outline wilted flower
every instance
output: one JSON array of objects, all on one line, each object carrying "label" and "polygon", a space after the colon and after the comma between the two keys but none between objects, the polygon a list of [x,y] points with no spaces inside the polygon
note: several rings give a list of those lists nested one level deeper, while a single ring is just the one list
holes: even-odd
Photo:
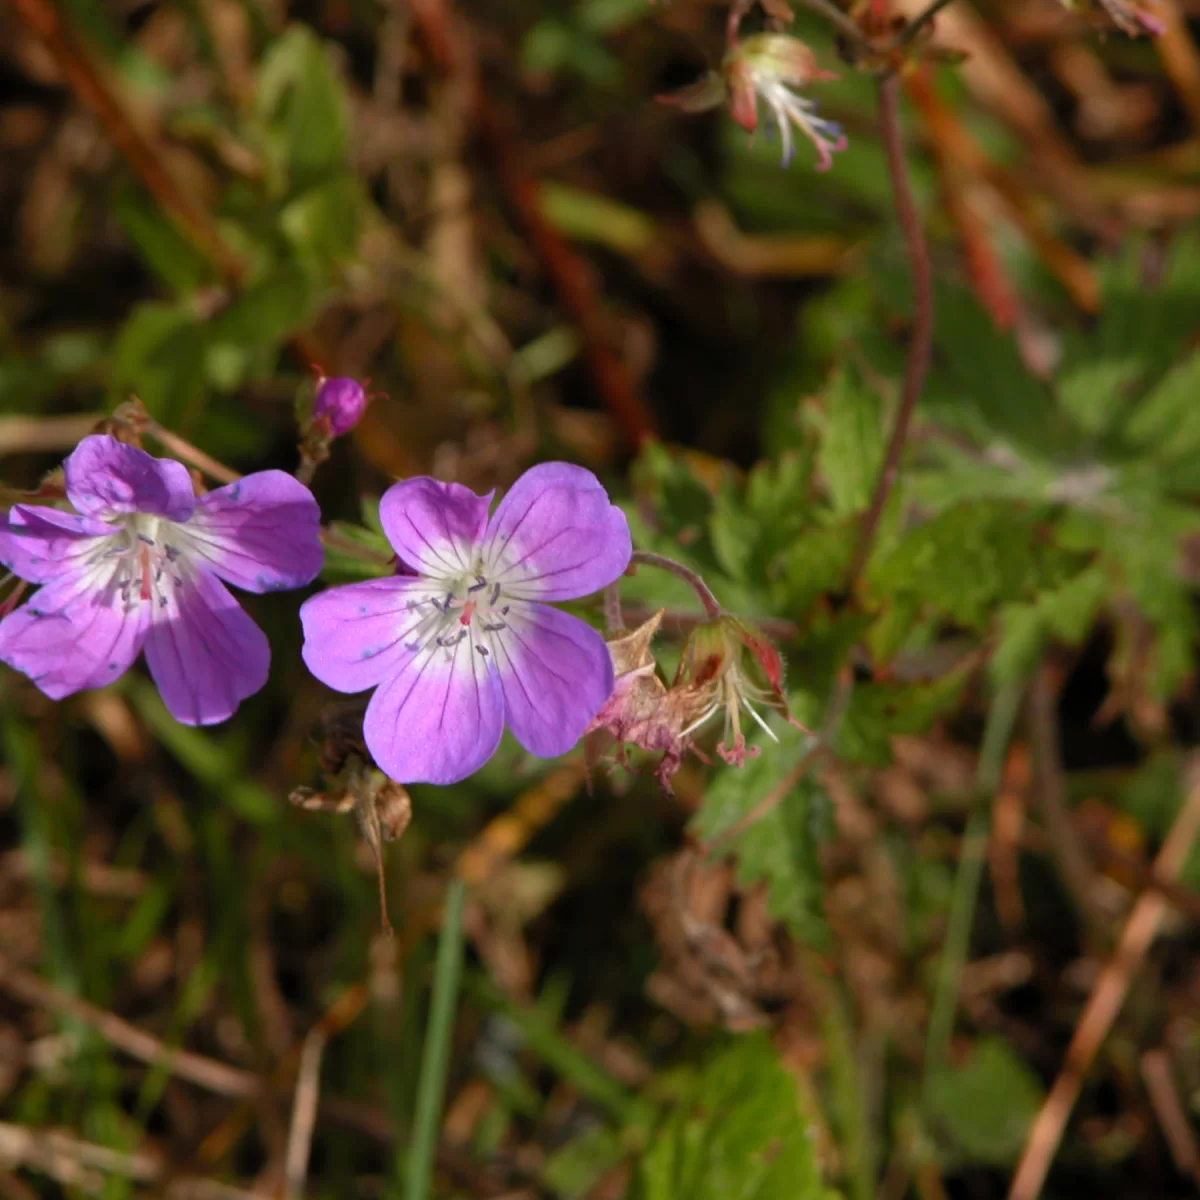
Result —
[{"label": "wilted flower", "polygon": [[736,617],[724,616],[696,628],[686,642],[673,690],[686,689],[697,714],[681,735],[687,737],[723,709],[725,713],[724,739],[716,749],[726,762],[739,767],[760,751],[757,746],[748,746],[741,728],[741,712],[743,708],[773,740],[779,740],[754,707],[755,702],[776,709],[798,728],[804,728],[791,717],[783,691],[783,662],[777,650],[760,632]]},{"label": "wilted flower", "polygon": [[339,437],[349,432],[360,420],[366,408],[368,398],[362,384],[352,378],[344,377],[325,378],[322,374],[318,379],[312,405],[312,420],[329,437]]},{"label": "wilted flower", "polygon": [[832,165],[832,153],[845,149],[847,141],[839,124],[815,116],[816,102],[795,93],[792,88],[804,88],[810,83],[837,78],[834,74],[819,68],[813,51],[798,39],[778,33],[761,33],[732,45],[722,63],[720,74],[712,71],[687,87],[658,99],[689,112],[707,111],[728,101],[732,118],[751,134],[758,128],[758,101],[765,103],[781,138],[783,166],[789,165],[794,153],[792,125],[812,141],[818,152],[817,170],[826,170]]},{"label": "wilted flower", "polygon": [[301,608],[305,662],[319,679],[343,693],[375,688],[364,719],[364,739],[378,766],[396,781],[448,784],[466,777],[486,762],[498,746],[506,721],[519,742],[534,755],[551,758],[573,747],[613,689],[613,668],[603,639],[585,623],[542,602],[572,599],[601,589],[624,572],[632,551],[626,519],[591,472],[566,463],[535,466],[518,479],[488,520],[492,493],[482,497],[463,486],[420,476],[394,485],[381,500],[379,518],[401,562],[416,572],[333,588],[307,601]]},{"label": "wilted flower", "polygon": [[124,673],[142,650],[168,710],[182,723],[198,725],[223,721],[266,682],[270,655],[266,638],[220,581],[257,593],[302,586],[314,579],[322,564],[319,508],[308,489],[280,470],[265,470],[197,498],[187,468],[105,435],[86,437],[64,462],[65,492],[76,513],[41,506],[13,505],[0,532],[0,562],[20,578],[43,586],[31,599],[0,622],[0,660],[26,674],[52,700],[111,682]]},{"label": "wilted flower", "polygon": [[[633,746],[647,751],[663,753],[657,773],[664,790],[671,793],[670,778],[677,770],[690,744],[682,732],[694,715],[694,700],[686,693],[669,694],[658,672],[650,647],[665,610],[660,611],[632,632],[610,639],[607,644],[614,671],[613,692],[586,729],[588,735],[607,733],[619,743],[618,762],[625,763],[625,746]],[[595,739],[589,739],[588,759],[595,762],[598,746]]]},{"label": "wilted flower", "polygon": [[730,94],[731,116],[741,126],[750,133],[757,129],[759,99],[766,105],[780,134],[783,166],[789,165],[794,152],[791,129],[793,125],[815,145],[818,155],[817,170],[827,170],[832,164],[832,153],[845,149],[847,141],[839,124],[816,117],[816,102],[792,91],[818,81],[833,79],[837,76],[819,68],[813,51],[799,40],[783,34],[763,33],[751,37],[732,48],[726,56],[722,69]]}]

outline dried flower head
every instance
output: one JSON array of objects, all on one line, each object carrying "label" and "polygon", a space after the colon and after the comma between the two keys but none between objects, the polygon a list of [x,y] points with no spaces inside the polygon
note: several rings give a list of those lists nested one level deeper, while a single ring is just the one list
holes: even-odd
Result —
[{"label": "dried flower head", "polygon": [[783,166],[789,165],[794,153],[792,125],[813,142],[818,154],[817,170],[827,170],[832,164],[832,153],[845,149],[847,141],[839,124],[815,116],[816,103],[792,90],[805,88],[814,82],[833,79],[837,76],[818,67],[814,53],[805,43],[784,34],[762,33],[740,42],[729,51],[722,65],[722,72],[730,94],[730,108],[733,119],[748,132],[754,132],[758,124],[758,105],[760,100],[765,104],[781,138]]},{"label": "dried flower head", "polygon": [[695,628],[686,643],[672,692],[683,690],[696,714],[681,736],[688,737],[719,712],[725,711],[724,737],[717,751],[728,764],[739,766],[759,752],[758,746],[748,746],[741,728],[742,709],[774,740],[779,740],[753,706],[758,703],[777,710],[798,728],[804,728],[791,717],[783,690],[783,662],[776,648],[758,631],[739,618],[724,616]]},{"label": "dried flower head", "polygon": [[572,748],[613,690],[613,669],[603,638],[583,622],[544,603],[575,598],[602,589],[624,571],[632,551],[627,521],[592,473],[566,463],[546,463],[521,475],[489,519],[491,493],[483,497],[460,485],[418,476],[392,486],[380,502],[380,521],[402,564],[415,573],[333,588],[307,601],[301,608],[305,661],[315,676],[343,693],[375,688],[364,719],[365,742],[378,766],[396,781],[448,784],[469,776],[495,753],[506,722],[519,742],[533,754],[550,758]]},{"label": "dried flower head", "polygon": [[0,529],[0,562],[17,577],[42,586],[28,602],[0,621],[0,660],[29,676],[53,700],[109,683],[127,671],[142,650],[168,710],[182,723],[198,725],[223,721],[266,682],[270,653],[266,638],[221,582],[259,593],[302,586],[314,579],[322,564],[319,508],[308,489],[281,470],[259,472],[197,498],[187,468],[102,434],[86,437],[64,462],[65,494],[76,512],[41,506],[13,505]]}]

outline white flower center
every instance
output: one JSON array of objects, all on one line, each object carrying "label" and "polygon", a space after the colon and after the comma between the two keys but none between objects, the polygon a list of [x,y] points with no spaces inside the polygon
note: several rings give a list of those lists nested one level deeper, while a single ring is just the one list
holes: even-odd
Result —
[{"label": "white flower center", "polygon": [[406,605],[410,613],[419,615],[416,624],[410,627],[405,639],[405,647],[413,652],[440,648],[445,651],[447,659],[452,658],[458,646],[467,641],[482,658],[490,658],[495,650],[496,640],[508,627],[511,597],[506,597],[501,584],[485,574],[483,562],[477,562],[475,570],[467,574],[426,578],[430,591],[423,597],[410,599]]},{"label": "white flower center", "polygon": [[119,600],[128,613],[144,603],[162,609],[168,608],[169,590],[182,587],[186,570],[185,555],[191,547],[191,538],[180,524],[158,516],[136,513],[121,516],[111,521],[114,531],[111,536],[99,540],[90,564],[94,580],[109,605]]}]

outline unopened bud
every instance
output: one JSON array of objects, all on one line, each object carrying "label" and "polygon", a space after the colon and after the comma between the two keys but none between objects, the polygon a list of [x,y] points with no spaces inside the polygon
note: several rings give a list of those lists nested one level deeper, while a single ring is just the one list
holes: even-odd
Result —
[{"label": "unopened bud", "polygon": [[354,428],[364,413],[368,398],[362,385],[356,380],[346,377],[327,378],[322,376],[318,380],[311,411],[314,425],[321,424],[331,438],[342,436]]}]

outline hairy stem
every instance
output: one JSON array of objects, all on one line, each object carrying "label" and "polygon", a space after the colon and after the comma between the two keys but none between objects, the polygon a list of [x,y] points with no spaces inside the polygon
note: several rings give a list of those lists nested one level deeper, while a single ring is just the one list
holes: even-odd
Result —
[{"label": "hairy stem", "polygon": [[687,566],[665,556],[651,552],[634,550],[630,562],[631,566],[642,565],[655,567],[674,575],[688,584],[698,597],[708,618],[715,619],[721,615],[721,606],[700,575]]},{"label": "hairy stem", "polygon": [[863,519],[858,544],[847,578],[845,591],[850,592],[869,559],[873,541],[897,475],[916,403],[922,390],[931,354],[933,327],[933,295],[932,272],[927,242],[912,192],[904,151],[899,116],[899,79],[893,72],[880,79],[878,86],[880,130],[899,220],[904,238],[913,284],[913,318],[911,338],[900,404],[870,505]]}]

